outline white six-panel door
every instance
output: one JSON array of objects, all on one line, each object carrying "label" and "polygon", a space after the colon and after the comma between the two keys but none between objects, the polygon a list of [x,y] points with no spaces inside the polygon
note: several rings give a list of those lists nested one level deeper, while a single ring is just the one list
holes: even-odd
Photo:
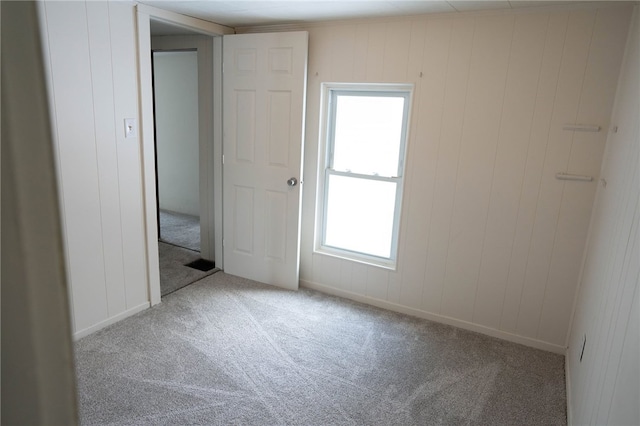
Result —
[{"label": "white six-panel door", "polygon": [[224,82],[224,114],[223,173],[224,269],[227,273],[290,289],[297,289],[299,278],[299,259],[301,188],[300,184],[306,84],[308,33],[304,32],[231,35],[223,38]]}]

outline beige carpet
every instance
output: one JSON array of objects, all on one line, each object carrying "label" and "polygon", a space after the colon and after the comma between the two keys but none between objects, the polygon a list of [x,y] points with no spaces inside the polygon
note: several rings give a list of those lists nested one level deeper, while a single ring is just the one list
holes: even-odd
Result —
[{"label": "beige carpet", "polygon": [[218,272],[163,298],[163,303],[76,342],[76,356],[81,423],[88,425],[511,425],[566,425],[564,357],[451,327],[363,305],[303,289],[298,292],[285,291]]}]

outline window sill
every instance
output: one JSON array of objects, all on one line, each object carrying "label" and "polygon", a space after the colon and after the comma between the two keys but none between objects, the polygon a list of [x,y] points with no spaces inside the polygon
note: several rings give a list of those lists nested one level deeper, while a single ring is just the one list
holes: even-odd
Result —
[{"label": "window sill", "polygon": [[373,256],[369,256],[331,247],[322,246],[314,249],[313,254],[317,254],[352,262],[380,268],[391,271],[397,271],[397,264],[396,260],[384,259]]}]

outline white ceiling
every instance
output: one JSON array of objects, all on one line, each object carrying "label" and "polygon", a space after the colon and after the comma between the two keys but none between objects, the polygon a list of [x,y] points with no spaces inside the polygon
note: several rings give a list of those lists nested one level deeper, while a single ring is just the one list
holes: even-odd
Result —
[{"label": "white ceiling", "polygon": [[[401,16],[432,13],[463,12],[493,9],[511,9],[555,5],[582,2],[581,0],[565,1],[542,1],[522,0],[500,1],[484,0],[466,1],[408,0],[243,0],[141,0],[142,3],[171,11],[233,27],[240,27],[347,19],[370,18],[385,16]],[[155,31],[160,31],[156,25]],[[171,31],[170,27],[164,30]]]}]

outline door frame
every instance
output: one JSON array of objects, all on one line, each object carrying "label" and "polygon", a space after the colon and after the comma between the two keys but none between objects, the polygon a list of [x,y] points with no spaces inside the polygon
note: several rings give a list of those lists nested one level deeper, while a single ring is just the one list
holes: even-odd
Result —
[{"label": "door frame", "polygon": [[223,268],[222,247],[222,99],[222,35],[235,33],[233,28],[163,10],[150,6],[140,4],[136,6],[137,16],[140,112],[139,117],[139,130],[142,162],[146,256],[147,279],[150,304],[155,305],[161,302],[160,285],[158,243],[155,162],[154,129],[150,23],[151,19],[161,21],[205,35],[212,36],[213,46],[213,145],[211,163],[212,172],[207,175],[213,178],[213,215],[214,221],[213,238],[214,242],[213,253],[218,267]]}]

